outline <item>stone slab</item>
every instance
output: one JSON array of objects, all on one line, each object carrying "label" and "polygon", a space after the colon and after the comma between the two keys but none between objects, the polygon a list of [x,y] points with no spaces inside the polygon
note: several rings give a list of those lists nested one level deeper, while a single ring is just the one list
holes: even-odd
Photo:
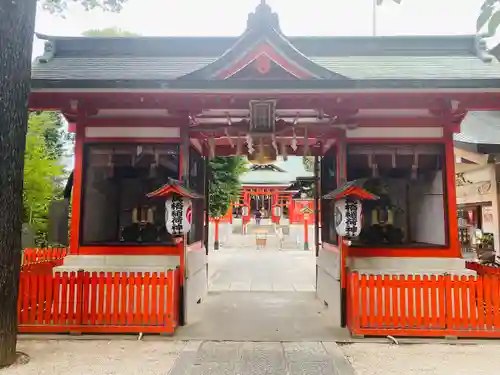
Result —
[{"label": "stone slab", "polygon": [[[185,348],[170,375],[353,375],[352,371],[343,372],[337,365],[339,354],[345,359],[336,345],[326,347],[320,342],[295,342],[291,343],[271,342],[223,342],[205,341],[201,345]],[[186,363],[194,358],[190,354],[196,354],[196,358],[191,362],[191,366],[186,369]],[[193,351],[197,346],[199,351]]]}]

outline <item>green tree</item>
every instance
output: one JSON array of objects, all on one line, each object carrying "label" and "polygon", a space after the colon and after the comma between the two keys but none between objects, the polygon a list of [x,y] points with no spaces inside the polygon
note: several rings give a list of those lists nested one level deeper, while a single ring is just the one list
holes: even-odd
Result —
[{"label": "green tree", "polygon": [[60,163],[64,152],[64,132],[62,128],[62,122],[59,114],[55,112],[44,112],[40,113],[31,113],[29,117],[24,166],[23,197],[23,222],[29,223],[36,233],[36,245],[42,247],[47,245],[47,215],[49,203],[55,195],[60,194],[62,188],[60,181],[64,175],[63,167]]},{"label": "green tree", "polygon": [[83,36],[90,37],[118,37],[122,36],[123,37],[140,36],[139,34],[120,29],[121,28],[113,27],[108,27],[110,28],[98,29],[91,29],[86,31],[82,33]]},{"label": "green tree", "polygon": [[[1,157],[0,172],[0,220],[0,367],[7,366],[15,362],[16,356],[17,324],[17,304],[21,254],[21,232],[23,209],[23,174],[28,116],[33,38],[37,5],[37,0],[20,0],[16,1],[0,1],[0,74],[0,134],[0,153]],[[61,12],[65,10],[68,3],[79,3],[87,9],[99,8],[109,11],[119,11],[126,0],[40,0],[44,9],[54,12]]]},{"label": "green tree", "polygon": [[37,233],[38,242],[37,246],[46,245],[47,213],[48,205],[53,198],[60,190],[59,180],[64,174],[63,167],[59,164],[63,151],[63,146],[59,139],[56,135],[58,130],[54,123],[54,119],[58,117],[55,113],[48,112],[39,114],[32,113],[29,118],[26,145],[23,190],[23,206],[24,210],[23,221],[29,223]]},{"label": "green tree", "polygon": [[246,171],[246,160],[238,155],[233,157],[217,157],[210,161],[210,165],[211,177],[209,185],[209,216],[214,219],[215,231],[216,234],[214,244],[214,249],[219,250],[219,244],[218,231],[220,219],[228,212],[231,202],[239,198],[241,187],[239,180],[240,175]]}]

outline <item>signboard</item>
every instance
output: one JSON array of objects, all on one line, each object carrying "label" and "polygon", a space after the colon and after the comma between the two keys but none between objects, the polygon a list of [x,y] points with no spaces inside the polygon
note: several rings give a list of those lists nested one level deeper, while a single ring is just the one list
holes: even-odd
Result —
[{"label": "signboard", "polygon": [[482,229],[483,233],[494,233],[494,229],[493,212],[493,207],[490,205],[486,206],[482,206],[481,208],[482,214]]},{"label": "signboard", "polygon": [[362,226],[362,205],[361,201],[356,199],[347,198],[335,201],[335,228],[338,235],[344,237],[356,237],[360,234]]}]

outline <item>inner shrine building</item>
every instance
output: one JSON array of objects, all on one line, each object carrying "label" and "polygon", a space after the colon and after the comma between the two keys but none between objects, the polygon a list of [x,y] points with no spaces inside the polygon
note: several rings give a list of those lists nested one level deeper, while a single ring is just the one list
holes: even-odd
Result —
[{"label": "inner shrine building", "polygon": [[221,221],[233,222],[233,218],[241,218],[243,224],[249,223],[256,212],[261,211],[265,219],[269,219],[274,223],[286,223],[293,224],[303,222],[303,215],[301,211],[305,205],[313,210],[314,203],[313,196],[314,182],[314,175],[307,162],[307,158],[295,156],[288,156],[285,161],[281,156],[272,163],[262,165],[248,163],[246,172],[240,176],[241,192],[240,199],[232,203],[231,208],[226,216]]},{"label": "inner shrine building", "polygon": [[[30,109],[61,111],[76,133],[74,174],[66,199],[71,200],[70,253],[60,270],[129,271],[181,268],[186,322],[205,296],[207,283],[208,193],[207,163],[213,156],[243,155],[261,165],[273,164],[280,156],[312,157],[314,216],[316,224],[317,296],[325,301],[339,325],[345,324],[347,271],[352,270],[368,273],[415,273],[464,268],[458,237],[453,138],[467,112],[500,109],[500,70],[479,36],[313,37],[309,36],[287,37],[280,26],[278,15],[263,1],[249,16],[240,36],[230,37],[63,37],[37,35],[47,41],[44,54],[33,64]],[[173,177],[204,198],[194,200],[191,231],[178,244],[165,229],[165,204],[147,195],[167,182]],[[348,232],[358,234],[350,239],[339,236],[335,209],[338,199],[363,190],[376,199],[362,199],[363,220]]]}]

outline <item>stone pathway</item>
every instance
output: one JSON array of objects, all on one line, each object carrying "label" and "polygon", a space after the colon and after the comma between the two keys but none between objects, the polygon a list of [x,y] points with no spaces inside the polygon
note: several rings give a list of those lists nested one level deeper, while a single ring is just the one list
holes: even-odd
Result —
[{"label": "stone pathway", "polygon": [[209,291],[214,292],[223,292],[227,291],[236,292],[315,292],[316,262],[314,251],[289,251],[285,252],[248,249],[224,249],[217,252],[209,252]]},{"label": "stone pathway", "polygon": [[307,342],[295,343],[282,343],[272,342],[268,343],[250,342],[219,342],[208,341],[204,342],[190,342],[179,356],[169,375],[317,375],[354,375],[353,370],[335,343]]}]

